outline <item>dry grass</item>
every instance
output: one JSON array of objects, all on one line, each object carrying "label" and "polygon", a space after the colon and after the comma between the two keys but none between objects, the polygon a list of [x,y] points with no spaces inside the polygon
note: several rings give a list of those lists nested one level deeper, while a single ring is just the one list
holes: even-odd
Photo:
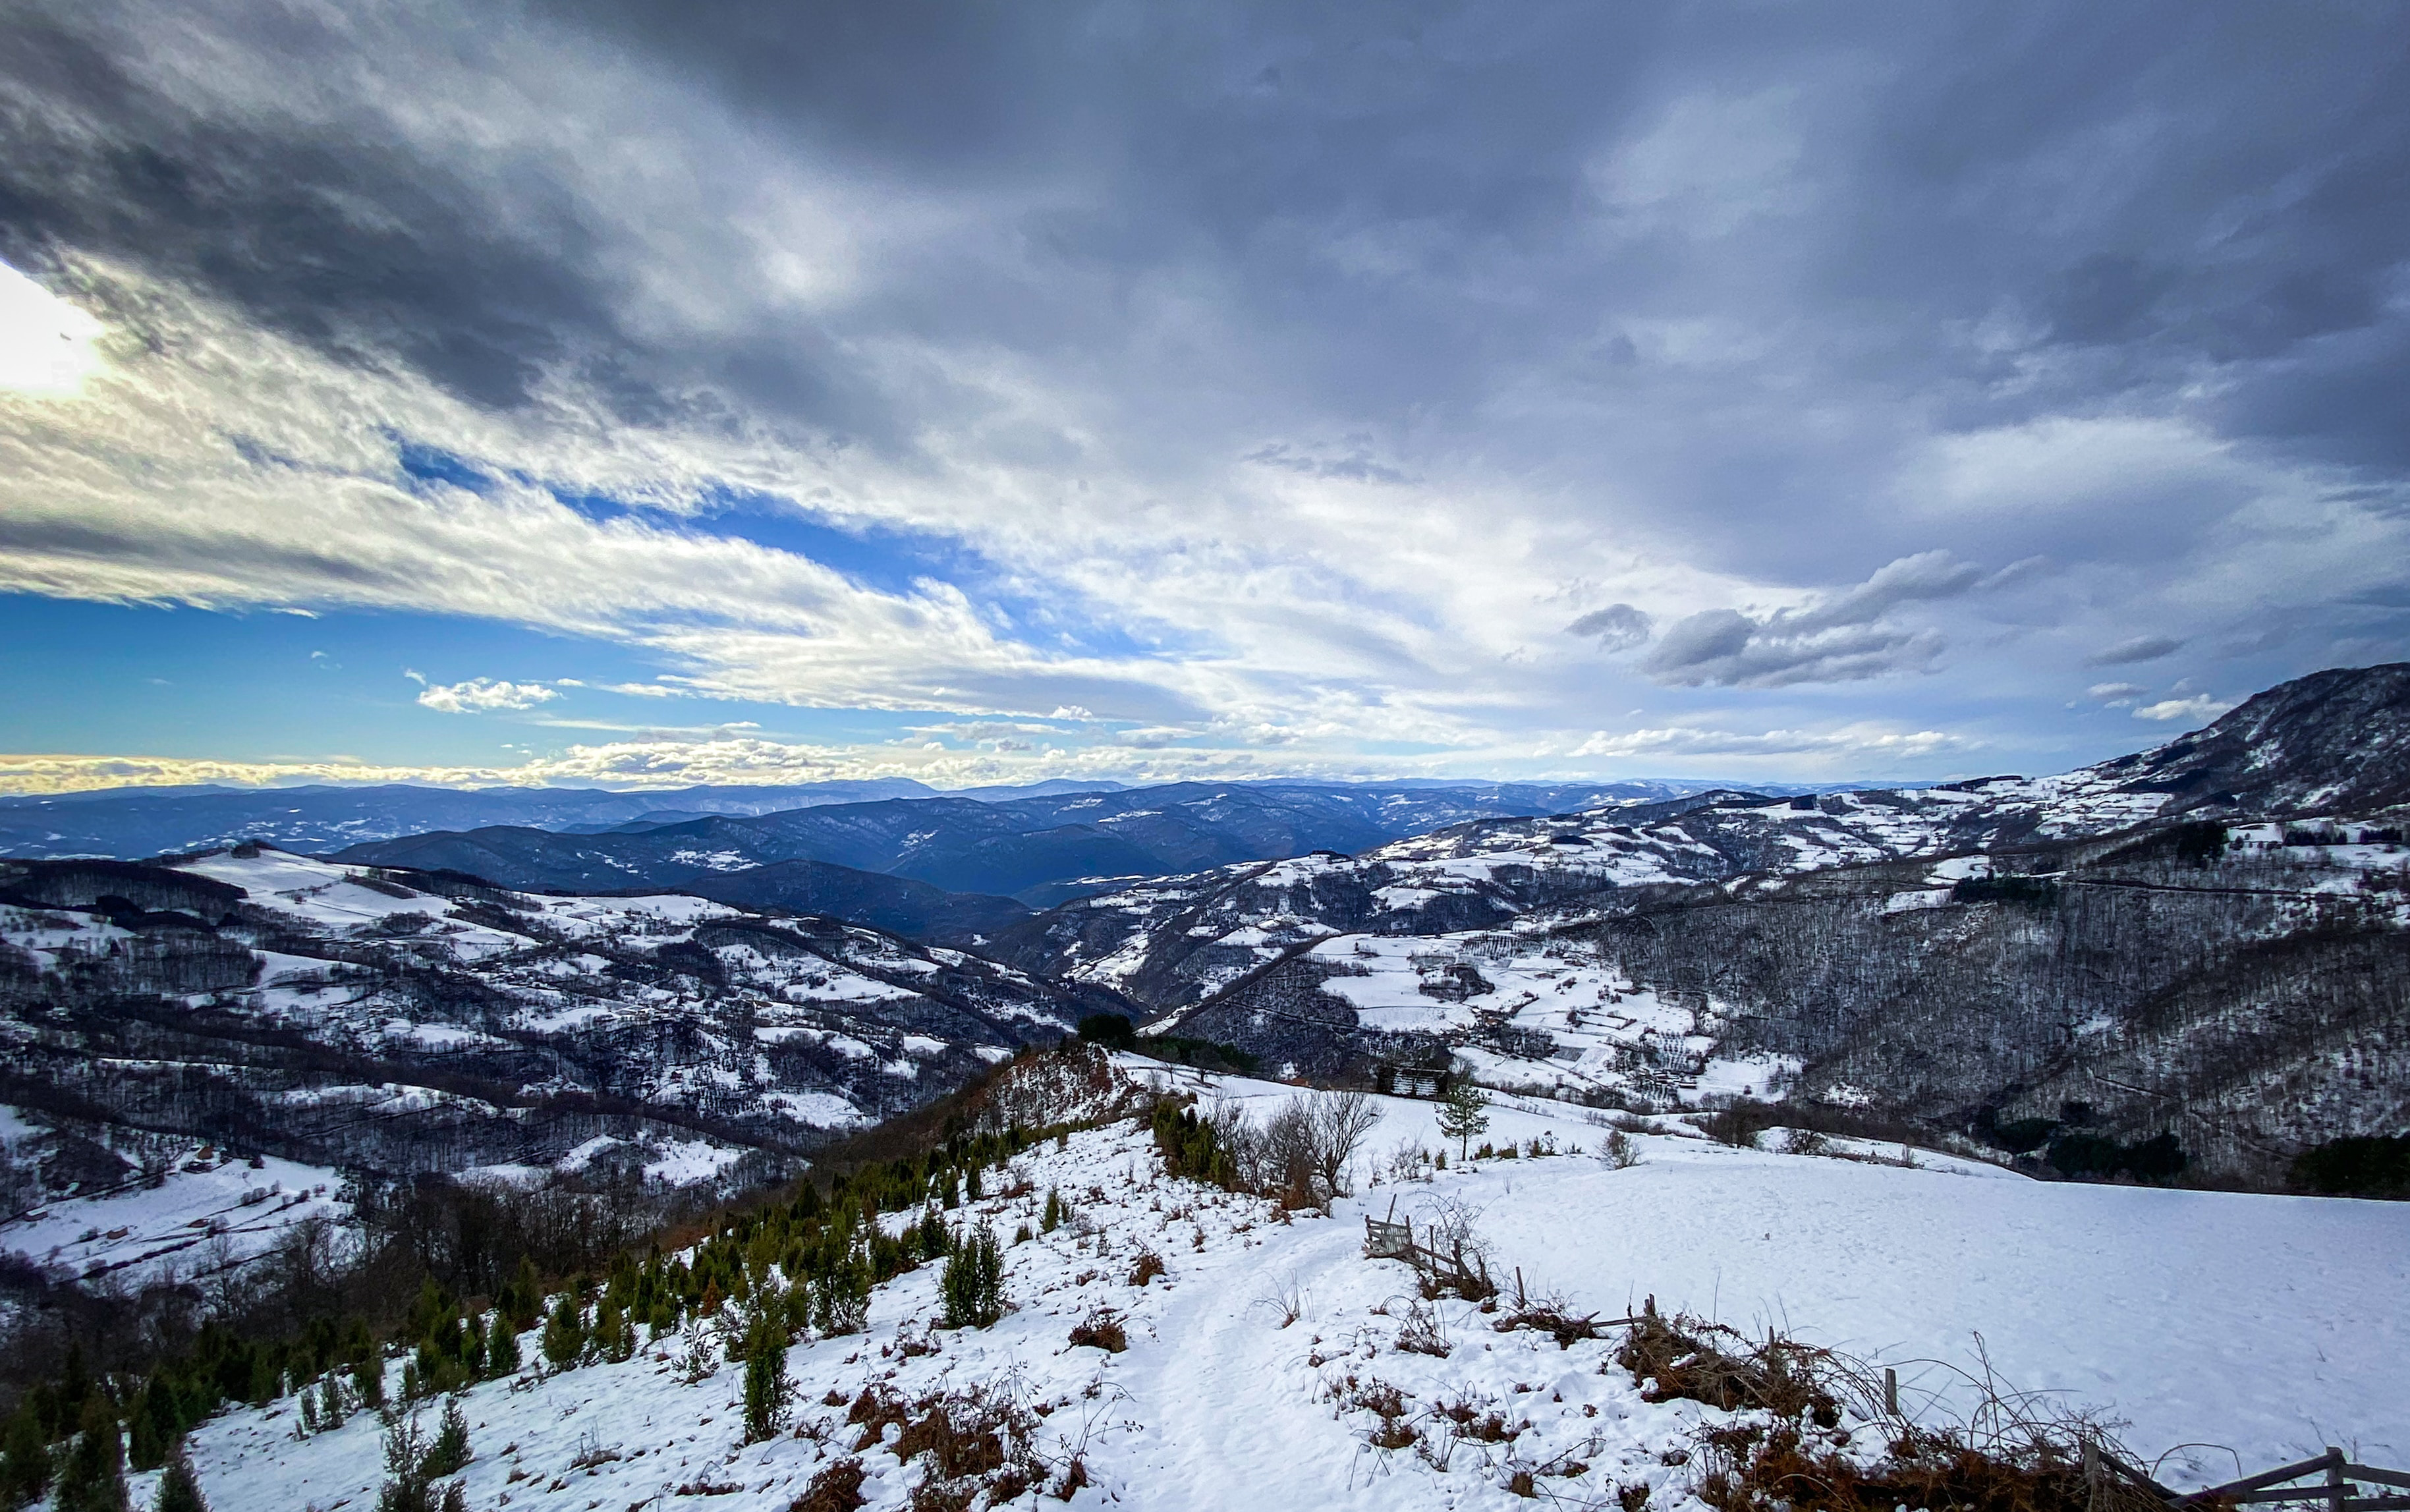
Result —
[{"label": "dry grass", "polygon": [[789,1512],[857,1512],[865,1503],[861,1488],[865,1476],[860,1460],[849,1459],[831,1463],[816,1474],[802,1494],[790,1505]]},{"label": "dry grass", "polygon": [[1124,1352],[1128,1346],[1126,1331],[1120,1320],[1109,1311],[1097,1310],[1071,1330],[1067,1342],[1073,1346],[1094,1346],[1113,1354]]},{"label": "dry grass", "polygon": [[1142,1288],[1149,1285],[1153,1279],[1167,1274],[1167,1268],[1160,1255],[1151,1249],[1142,1249],[1136,1259],[1128,1278],[1128,1284],[1133,1287]]},{"label": "dry grass", "polygon": [[1808,1432],[1793,1424],[1731,1425],[1706,1434],[1697,1490],[1701,1500],[1720,1512],[1889,1512],[1897,1506],[1952,1508],[1964,1512],[2140,1512],[2165,1505],[2107,1466],[2106,1457],[2088,1461],[2082,1439],[2070,1433],[2041,1436],[2011,1448],[1979,1447],[1961,1431],[1900,1426],[1880,1461],[1868,1464],[1841,1453],[1830,1435]]},{"label": "dry grass", "polygon": [[1787,1419],[1808,1415],[1819,1425],[1828,1429],[1838,1423],[1838,1403],[1824,1382],[1842,1363],[1833,1353],[1771,1334],[1761,1344],[1728,1327],[1686,1315],[1660,1316],[1651,1298],[1640,1317],[1633,1319],[1616,1356],[1617,1363],[1632,1372],[1645,1401],[1693,1400],[1722,1410],[1764,1409]]}]

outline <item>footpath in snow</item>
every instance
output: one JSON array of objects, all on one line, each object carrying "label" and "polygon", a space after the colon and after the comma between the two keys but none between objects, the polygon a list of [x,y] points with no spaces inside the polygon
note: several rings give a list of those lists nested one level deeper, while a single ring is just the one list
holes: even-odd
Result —
[{"label": "footpath in snow", "polygon": [[[1053,1478],[1013,1499],[1028,1506],[1076,1458],[1086,1480],[1072,1505],[1217,1509],[1528,1506],[1516,1484],[1578,1505],[1691,1506],[1691,1451],[1711,1411],[1692,1402],[1646,1403],[1607,1338],[1560,1345],[1458,1301],[1423,1303],[1404,1265],[1362,1258],[1363,1216],[1476,1208],[1498,1271],[1611,1319],[1648,1298],[1761,1334],[1766,1325],[1899,1368],[1908,1411],[1939,1418],[1964,1403],[1952,1372],[1990,1366],[2006,1384],[2105,1411],[2146,1461],[2192,1444],[2156,1468],[2170,1485],[2201,1485],[2341,1444],[2379,1463],[2410,1459],[2410,1346],[2399,1301],[2410,1292],[2410,1205],[2043,1184],[1938,1156],[1919,1170],[1735,1149],[1672,1136],[1637,1136],[1642,1163],[1617,1170],[1594,1156],[1607,1130],[1542,1106],[1491,1109],[1490,1141],[1551,1140],[1561,1152],[1365,1186],[1325,1217],[1284,1218],[1266,1201],[1166,1178],[1144,1126],[1124,1123],[1031,1148],[966,1215],[1009,1237],[1054,1188],[1073,1206],[1071,1221],[1004,1250],[1008,1314],[991,1330],[938,1330],[935,1265],[878,1287],[866,1333],[798,1344],[788,1354],[798,1406],[780,1437],[742,1445],[738,1365],[687,1385],[666,1339],[626,1361],[477,1386],[463,1398],[475,1454],[463,1476],[470,1507],[586,1511],[687,1505],[720,1512],[783,1512],[829,1465],[858,1458],[867,1506],[907,1506],[926,1463],[894,1455],[918,1403],[972,1391],[1019,1413]],[[194,1459],[218,1512],[370,1507],[383,1476],[380,1423],[364,1413],[335,1432],[297,1439],[289,1400],[281,1410],[234,1412],[195,1432]],[[1393,1168],[1402,1147],[1442,1148],[1429,1104],[1385,1098],[1358,1175]],[[1294,1089],[1217,1078],[1200,1091],[1263,1110]],[[1071,1345],[1073,1328],[1106,1318],[1122,1325],[1125,1352]]]}]

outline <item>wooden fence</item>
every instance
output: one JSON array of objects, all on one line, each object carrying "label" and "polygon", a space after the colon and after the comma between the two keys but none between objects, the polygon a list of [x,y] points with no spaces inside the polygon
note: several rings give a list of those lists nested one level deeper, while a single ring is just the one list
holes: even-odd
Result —
[{"label": "wooden fence", "polygon": [[[2385,1469],[2349,1461],[2341,1448],[2330,1447],[2324,1454],[2174,1499],[2170,1505],[2179,1507],[2201,1504],[2254,1505],[2258,1504],[2325,1502],[2329,1512],[2410,1512],[2410,1494],[2361,1494],[2361,1482],[2410,1493],[2410,1472]],[[2291,1484],[2317,1475],[2323,1478],[2312,1484]]]}]

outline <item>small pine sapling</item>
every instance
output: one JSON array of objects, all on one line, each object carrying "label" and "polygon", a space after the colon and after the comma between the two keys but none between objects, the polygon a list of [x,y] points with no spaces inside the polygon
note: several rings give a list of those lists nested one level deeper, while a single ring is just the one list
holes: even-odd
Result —
[{"label": "small pine sapling", "polygon": [[382,1357],[372,1348],[355,1362],[352,1370],[355,1387],[362,1405],[372,1410],[382,1408],[385,1401],[384,1387],[385,1365]]},{"label": "small pine sapling", "polygon": [[983,1223],[957,1245],[941,1274],[940,1285],[946,1328],[990,1327],[1002,1316],[1001,1252],[993,1229]]},{"label": "small pine sapling", "polygon": [[188,1458],[180,1445],[170,1455],[154,1501],[152,1512],[210,1512]]},{"label": "small pine sapling", "polygon": [[1437,1127],[1444,1136],[1457,1138],[1459,1142],[1459,1163],[1464,1159],[1467,1141],[1489,1127],[1487,1108],[1489,1100],[1487,1094],[1468,1078],[1457,1078],[1436,1111]]},{"label": "small pine sapling", "polygon": [[455,1473],[466,1465],[472,1456],[469,1439],[469,1430],[458,1397],[448,1399],[440,1418],[438,1431],[432,1444],[426,1452],[420,1463],[421,1474],[428,1480],[439,1479]]},{"label": "small pine sapling", "polygon": [[561,1295],[544,1329],[541,1344],[545,1358],[556,1370],[567,1369],[577,1362],[585,1351],[587,1339],[583,1312],[573,1290]]},{"label": "small pine sapling", "polygon": [[78,1432],[61,1466],[53,1506],[56,1512],[124,1512],[129,1505],[119,1422],[101,1392],[94,1390],[86,1397]]},{"label": "small pine sapling", "polygon": [[0,1438],[0,1505],[21,1506],[40,1497],[51,1484],[54,1469],[48,1443],[34,1402],[25,1400],[11,1418],[4,1438]]},{"label": "small pine sapling", "polygon": [[780,1320],[764,1316],[750,1328],[745,1352],[744,1430],[746,1443],[761,1442],[776,1435],[784,1425],[793,1388],[786,1371],[787,1341]]},{"label": "small pine sapling", "polygon": [[486,1366],[486,1374],[494,1378],[515,1374],[520,1368],[521,1359],[518,1335],[512,1318],[499,1312],[488,1336]]}]

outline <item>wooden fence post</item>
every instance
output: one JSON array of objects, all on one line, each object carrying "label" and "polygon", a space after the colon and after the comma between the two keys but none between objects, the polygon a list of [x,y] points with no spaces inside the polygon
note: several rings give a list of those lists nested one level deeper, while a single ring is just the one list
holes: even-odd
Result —
[{"label": "wooden fence post", "polygon": [[[1884,1403],[1887,1415],[1893,1418],[1898,1418],[1897,1380],[1895,1368],[1886,1367],[1884,1371]],[[2091,1446],[2087,1439],[2086,1446],[2088,1455]]]},{"label": "wooden fence post", "polygon": [[2327,1449],[2327,1476],[2329,1512],[2343,1512],[2348,1490],[2344,1478],[2345,1455],[2340,1447],[2330,1446]]}]

